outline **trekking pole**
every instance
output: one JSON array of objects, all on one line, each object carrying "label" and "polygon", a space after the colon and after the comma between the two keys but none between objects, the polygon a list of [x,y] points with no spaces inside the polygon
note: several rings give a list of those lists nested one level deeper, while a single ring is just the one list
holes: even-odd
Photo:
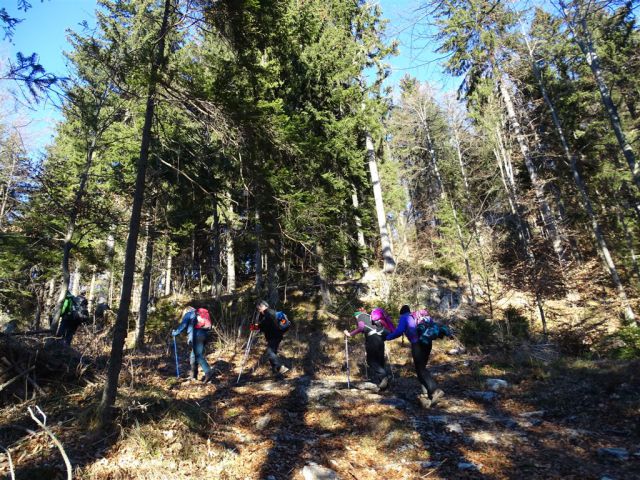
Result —
[{"label": "trekking pole", "polygon": [[248,340],[240,370],[236,384],[238,384],[240,380],[243,370],[248,359],[251,347],[253,337],[254,333],[254,330],[251,330],[250,333]]},{"label": "trekking pole", "polygon": [[347,386],[349,390],[350,388],[350,371],[349,358],[348,343],[348,339],[349,338],[345,337],[345,344],[346,360],[346,364]]},{"label": "trekking pole", "polygon": [[173,336],[174,351],[175,355],[176,369],[176,376],[178,379],[180,375],[179,368],[179,363],[178,358],[177,345],[175,336]]}]

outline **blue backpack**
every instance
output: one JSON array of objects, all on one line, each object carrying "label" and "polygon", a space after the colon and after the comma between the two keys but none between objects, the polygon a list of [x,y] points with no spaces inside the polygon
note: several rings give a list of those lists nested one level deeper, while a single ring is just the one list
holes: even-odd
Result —
[{"label": "blue backpack", "polygon": [[278,329],[282,332],[286,332],[290,327],[291,326],[291,322],[287,317],[285,313],[281,311],[277,311],[276,314],[276,325]]},{"label": "blue backpack", "polygon": [[420,343],[429,344],[433,341],[447,337],[452,337],[453,333],[449,326],[437,324],[430,316],[420,317],[417,321],[416,330]]}]

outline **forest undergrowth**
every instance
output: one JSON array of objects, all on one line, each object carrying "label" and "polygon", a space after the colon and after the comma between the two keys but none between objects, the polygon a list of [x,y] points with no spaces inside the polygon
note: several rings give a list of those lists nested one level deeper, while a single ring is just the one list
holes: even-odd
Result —
[{"label": "forest undergrowth", "polygon": [[[458,333],[457,339],[436,342],[429,366],[446,395],[446,400],[427,411],[417,403],[418,386],[406,341],[387,344],[394,379],[389,390],[380,393],[367,384],[362,340],[355,338],[350,341],[351,388],[347,389],[343,329],[351,327],[351,313],[362,302],[355,293],[360,287],[335,294],[333,308],[323,310],[320,298],[293,291],[285,308],[295,322],[283,343],[283,355],[291,370],[284,379],[273,379],[263,354],[263,339],[254,348],[240,382],[236,383],[243,352],[244,333],[237,344],[211,341],[208,360],[217,372],[211,385],[176,377],[172,345],[167,341],[173,307],[176,315],[182,304],[164,299],[156,313],[157,340],[141,352],[128,351],[122,370],[116,428],[105,433],[95,429],[95,411],[99,401],[108,350],[108,329],[98,335],[83,327],[72,350],[60,349],[54,352],[76,366],[65,376],[35,377],[41,392],[27,388],[30,398],[20,397],[23,386],[2,398],[0,444],[10,452],[15,478],[66,478],[64,459],[45,431],[35,425],[26,409],[38,405],[47,416],[47,425],[63,446],[73,468],[73,478],[102,479],[175,479],[200,477],[226,479],[303,479],[303,469],[314,464],[330,469],[339,478],[377,479],[450,478],[609,478],[632,479],[640,466],[640,381],[638,360],[617,360],[586,353],[593,345],[568,356],[566,345],[541,338],[514,306],[497,311],[493,321],[467,316],[468,304],[449,311],[447,317]],[[0,340],[34,350],[42,340],[4,336]],[[186,377],[188,362],[185,344],[178,344],[182,377]],[[11,479],[8,455],[0,456],[1,473]],[[506,381],[492,391],[491,379]],[[13,362],[16,354],[3,349]],[[441,286],[448,280],[437,276]]]}]

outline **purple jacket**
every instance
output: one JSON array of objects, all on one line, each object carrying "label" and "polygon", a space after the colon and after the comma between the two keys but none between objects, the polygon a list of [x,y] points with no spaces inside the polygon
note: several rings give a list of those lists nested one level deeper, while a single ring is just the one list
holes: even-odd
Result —
[{"label": "purple jacket", "polygon": [[387,336],[386,341],[395,339],[399,337],[403,334],[405,334],[409,340],[411,344],[417,343],[419,339],[416,329],[417,321],[411,313],[407,313],[400,316],[398,321],[398,325],[396,329],[391,333]]}]

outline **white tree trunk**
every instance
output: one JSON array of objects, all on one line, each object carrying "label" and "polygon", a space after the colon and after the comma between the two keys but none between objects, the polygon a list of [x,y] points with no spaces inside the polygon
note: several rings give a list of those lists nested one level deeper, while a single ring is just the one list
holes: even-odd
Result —
[{"label": "white tree trunk", "polygon": [[227,218],[227,225],[225,241],[225,248],[227,268],[227,283],[226,285],[228,293],[232,293],[236,288],[235,256],[234,248],[233,231],[234,213],[233,206],[230,195],[227,194],[228,209]]},{"label": "white tree trunk", "polygon": [[72,291],[73,295],[79,295],[81,286],[81,274],[80,270],[81,266],[81,262],[77,259],[75,263],[75,268],[73,276],[73,283],[71,291]]},{"label": "white tree trunk", "polygon": [[169,296],[172,291],[171,287],[172,279],[172,256],[170,252],[170,248],[171,247],[167,246],[168,253],[166,259],[165,275],[164,284],[164,295]]},{"label": "white tree trunk", "polygon": [[90,312],[93,311],[93,307],[95,295],[96,273],[96,268],[92,266],[92,272],[90,286],[88,294],[88,307]]},{"label": "white tree trunk", "polygon": [[385,273],[390,273],[394,271],[396,265],[394,258],[388,230],[387,221],[383,202],[381,185],[375,155],[374,145],[370,135],[367,131],[366,138],[366,152],[373,188],[376,211],[380,234],[382,253],[384,261],[384,265],[383,269]]}]

